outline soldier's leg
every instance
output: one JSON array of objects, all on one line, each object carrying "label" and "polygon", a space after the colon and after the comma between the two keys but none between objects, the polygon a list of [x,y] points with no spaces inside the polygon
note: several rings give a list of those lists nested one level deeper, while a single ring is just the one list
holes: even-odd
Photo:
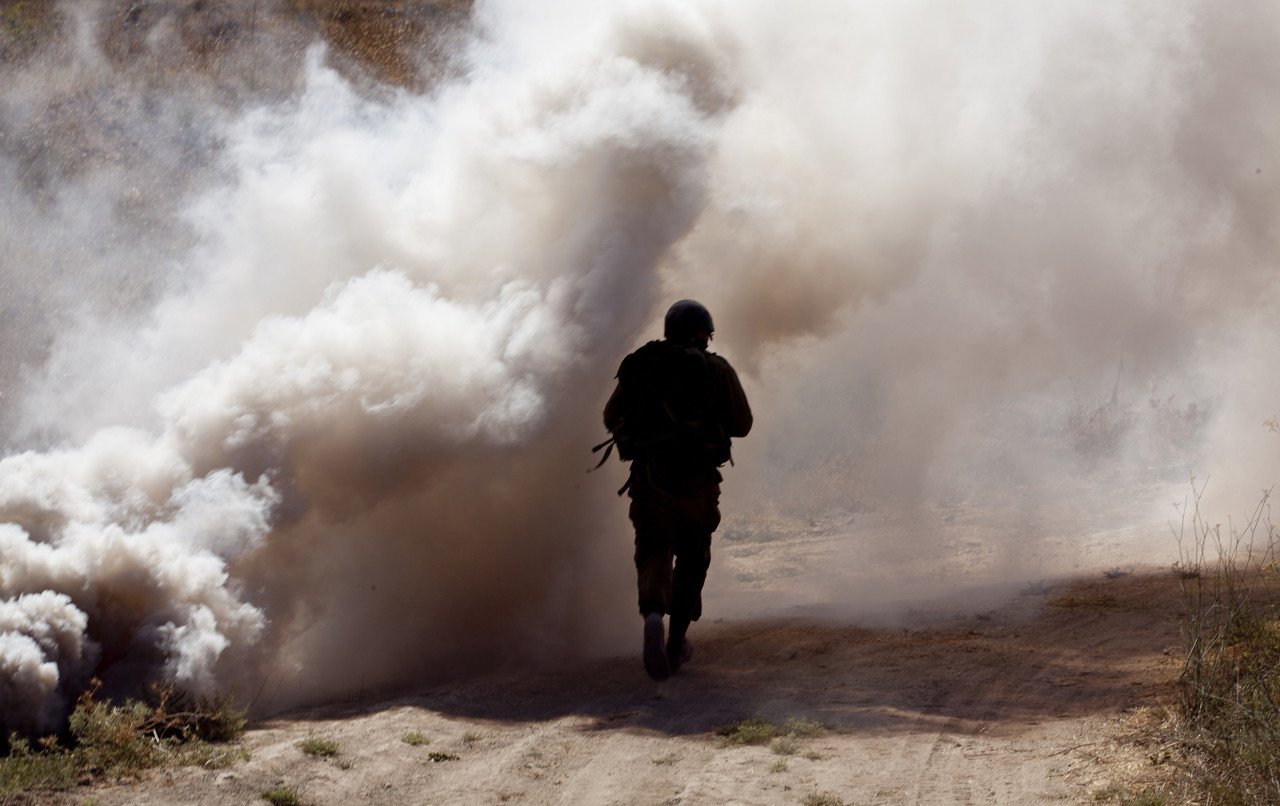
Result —
[{"label": "soldier's leg", "polygon": [[[636,527],[635,562],[637,573],[638,607],[645,620],[643,636],[642,658],[647,673],[655,680],[664,680],[669,677],[671,669],[664,632],[663,616],[671,610],[673,548],[667,534],[642,513],[640,517],[632,517]],[[633,501],[632,510],[637,508]]]},{"label": "soldier's leg", "polygon": [[669,657],[673,666],[677,666],[691,654],[691,646],[687,645],[685,636],[690,623],[699,619],[702,612],[701,594],[711,560],[711,534],[719,525],[718,495],[709,495],[689,502],[690,517],[685,528],[677,535],[676,556],[672,587],[670,630],[667,644]]},{"label": "soldier's leg", "polygon": [[634,557],[637,574],[638,604],[641,615],[652,613],[665,614],[671,611],[673,575],[672,569],[673,551],[671,546],[637,530]]},{"label": "soldier's leg", "polygon": [[662,527],[662,520],[652,507],[641,501],[633,500],[629,511],[635,528],[635,547],[634,560],[637,573],[638,604],[641,615],[646,616],[651,613],[665,614],[671,611],[673,574],[672,567],[674,551],[670,536]]},{"label": "soldier's leg", "polygon": [[701,594],[711,559],[711,534],[687,535],[678,548],[673,576],[670,612],[671,616],[671,634],[673,642],[677,637],[682,639],[690,622],[699,620],[702,612]]}]

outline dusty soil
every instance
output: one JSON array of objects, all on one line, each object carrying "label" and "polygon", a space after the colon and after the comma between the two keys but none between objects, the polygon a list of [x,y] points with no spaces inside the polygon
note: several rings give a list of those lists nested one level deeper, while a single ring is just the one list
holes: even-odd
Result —
[{"label": "dusty soil", "polygon": [[[549,672],[490,676],[385,702],[340,704],[290,713],[252,726],[243,741],[252,759],[225,770],[182,769],[160,773],[144,783],[74,793],[72,803],[90,795],[98,804],[239,804],[261,802],[262,791],[293,787],[306,803],[733,804],[797,804],[817,792],[853,804],[1023,804],[1096,802],[1139,790],[1160,775],[1143,737],[1156,718],[1178,668],[1177,583],[1167,572],[1088,580],[1056,589],[1023,593],[998,611],[924,630],[878,629],[811,621],[723,621],[699,626],[696,658],[668,682],[647,680],[637,654],[603,659]],[[715,729],[751,718],[815,720],[828,727],[826,734],[798,739],[792,747],[728,745]],[[297,744],[311,736],[335,740],[341,750],[329,759],[308,757]],[[402,741],[413,730],[428,740],[417,746]]]}]

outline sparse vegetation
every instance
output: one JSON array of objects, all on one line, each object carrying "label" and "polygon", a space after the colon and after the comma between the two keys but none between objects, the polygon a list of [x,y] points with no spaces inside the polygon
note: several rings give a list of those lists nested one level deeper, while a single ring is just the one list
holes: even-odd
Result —
[{"label": "sparse vegetation", "polygon": [[1187,607],[1185,628],[1187,653],[1180,681],[1180,732],[1193,777],[1204,802],[1216,804],[1280,803],[1280,599],[1277,595],[1277,546],[1280,536],[1270,518],[1268,490],[1243,526],[1208,523],[1202,514],[1199,503],[1204,487],[1196,489],[1193,479],[1193,498],[1176,531],[1181,556],[1177,565]]},{"label": "sparse vegetation", "polygon": [[845,806],[845,802],[832,792],[815,792],[807,795],[801,801],[802,806]]},{"label": "sparse vegetation", "polygon": [[412,730],[404,734],[401,738],[402,742],[414,746],[420,746],[426,744],[429,740],[421,730]]},{"label": "sparse vegetation", "polygon": [[274,806],[299,806],[302,802],[296,790],[289,787],[281,787],[261,792],[261,798]]},{"label": "sparse vegetation", "polygon": [[297,743],[297,747],[305,754],[316,757],[331,757],[337,755],[339,750],[339,746],[336,741],[323,737],[310,736]]},{"label": "sparse vegetation", "polygon": [[667,754],[653,759],[653,764],[661,766],[666,766],[675,764],[678,760],[678,756],[674,753],[669,753]]},{"label": "sparse vegetation", "polygon": [[484,736],[475,732],[469,731],[464,733],[461,740],[464,744],[469,746],[481,740]]},{"label": "sparse vegetation", "polygon": [[428,758],[432,763],[437,763],[449,761],[460,760],[460,756],[456,754],[437,751],[428,753]]},{"label": "sparse vegetation", "polygon": [[773,774],[781,773],[787,771],[788,765],[786,760],[781,758],[774,761],[769,768],[769,772]]},{"label": "sparse vegetation", "polygon": [[[828,731],[825,725],[808,719],[789,719],[780,725],[760,718],[751,718],[721,727],[716,732],[725,746],[740,745],[762,745],[767,744],[773,753],[783,756],[798,755],[803,749],[802,739],[823,735]],[[821,758],[810,750],[805,756],[809,758]],[[784,761],[782,769],[786,769]]]},{"label": "sparse vegetation", "polygon": [[781,734],[781,729],[777,725],[762,719],[754,718],[740,721],[717,729],[716,734],[722,738],[723,745],[762,745]]},{"label": "sparse vegetation", "polygon": [[70,746],[63,746],[55,736],[40,739],[34,748],[30,742],[17,736],[10,737],[8,755],[0,760],[0,796],[65,790],[79,782],[136,778],[149,769],[164,765],[198,765],[221,768],[248,756],[242,747],[220,744],[238,738],[245,724],[244,713],[226,699],[197,699],[169,687],[153,688],[149,704],[131,701],[118,705],[98,699],[99,685],[95,680],[89,690],[82,694],[69,719]]}]

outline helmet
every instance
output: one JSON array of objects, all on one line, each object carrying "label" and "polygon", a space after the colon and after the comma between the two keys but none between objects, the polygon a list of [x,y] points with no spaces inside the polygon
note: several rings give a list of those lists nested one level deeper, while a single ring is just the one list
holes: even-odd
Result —
[{"label": "helmet", "polygon": [[676,341],[688,341],[700,332],[713,333],[714,326],[710,313],[703,305],[693,300],[685,299],[674,303],[666,313],[664,321],[664,337]]}]

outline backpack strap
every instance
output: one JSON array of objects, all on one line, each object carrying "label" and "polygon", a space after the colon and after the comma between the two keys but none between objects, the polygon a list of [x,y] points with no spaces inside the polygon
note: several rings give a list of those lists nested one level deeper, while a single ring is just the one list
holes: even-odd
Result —
[{"label": "backpack strap", "polygon": [[593,447],[591,451],[593,454],[598,452],[602,449],[605,449],[604,453],[597,464],[586,472],[590,473],[604,465],[610,456],[617,441],[617,436],[612,436],[608,439]]}]

